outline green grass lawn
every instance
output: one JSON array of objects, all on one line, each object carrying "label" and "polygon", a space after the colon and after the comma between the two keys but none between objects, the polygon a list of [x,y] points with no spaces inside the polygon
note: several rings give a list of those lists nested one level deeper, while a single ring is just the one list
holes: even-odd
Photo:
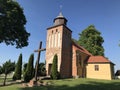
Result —
[{"label": "green grass lawn", "polygon": [[54,80],[44,80],[44,82],[49,82],[52,84],[47,86],[43,86],[28,88],[23,88],[21,84],[9,85],[10,86],[0,87],[0,90],[120,90],[120,80],[102,80],[88,79],[84,79],[80,78],[78,79],[70,79]]}]

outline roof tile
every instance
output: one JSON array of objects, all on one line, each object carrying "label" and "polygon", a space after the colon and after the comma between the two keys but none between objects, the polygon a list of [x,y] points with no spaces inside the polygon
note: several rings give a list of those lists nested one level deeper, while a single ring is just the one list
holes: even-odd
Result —
[{"label": "roof tile", "polygon": [[90,58],[89,56],[88,63],[110,63],[111,61],[102,56],[91,56]]}]

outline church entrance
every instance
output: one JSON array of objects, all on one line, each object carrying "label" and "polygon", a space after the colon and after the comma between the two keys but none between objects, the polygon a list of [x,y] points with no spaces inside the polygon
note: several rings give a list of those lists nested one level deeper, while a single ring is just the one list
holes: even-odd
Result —
[{"label": "church entrance", "polygon": [[48,75],[50,75],[51,74],[52,64],[49,64],[48,69]]}]

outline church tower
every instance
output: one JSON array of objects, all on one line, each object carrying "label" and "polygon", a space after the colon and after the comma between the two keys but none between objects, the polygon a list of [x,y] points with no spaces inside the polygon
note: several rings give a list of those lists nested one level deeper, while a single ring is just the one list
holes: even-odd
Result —
[{"label": "church tower", "polygon": [[60,74],[62,78],[71,77],[72,75],[72,47],[71,36],[72,32],[67,26],[67,20],[62,14],[62,12],[60,12],[58,16],[55,18],[53,22],[54,22],[53,26],[48,28],[47,29],[47,33],[46,48],[46,67],[47,75],[50,75],[51,71],[52,64],[53,62],[53,58],[56,53],[58,57],[58,71]]}]

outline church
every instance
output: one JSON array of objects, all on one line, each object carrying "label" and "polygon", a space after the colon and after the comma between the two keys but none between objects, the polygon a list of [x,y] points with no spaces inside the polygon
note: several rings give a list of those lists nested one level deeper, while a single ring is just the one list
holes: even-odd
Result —
[{"label": "church", "polygon": [[58,58],[58,64],[57,62],[58,67],[58,71],[60,74],[61,78],[77,77],[88,78],[101,79],[105,79],[109,80],[114,79],[114,63],[113,63],[109,60],[102,56],[94,56],[90,53],[84,48],[72,40],[72,30],[67,27],[67,21],[68,21],[62,14],[62,12],[60,12],[58,16],[53,20],[53,26],[47,28],[46,53],[46,71],[47,75],[50,75],[51,73],[51,69],[54,55],[57,54]]}]

